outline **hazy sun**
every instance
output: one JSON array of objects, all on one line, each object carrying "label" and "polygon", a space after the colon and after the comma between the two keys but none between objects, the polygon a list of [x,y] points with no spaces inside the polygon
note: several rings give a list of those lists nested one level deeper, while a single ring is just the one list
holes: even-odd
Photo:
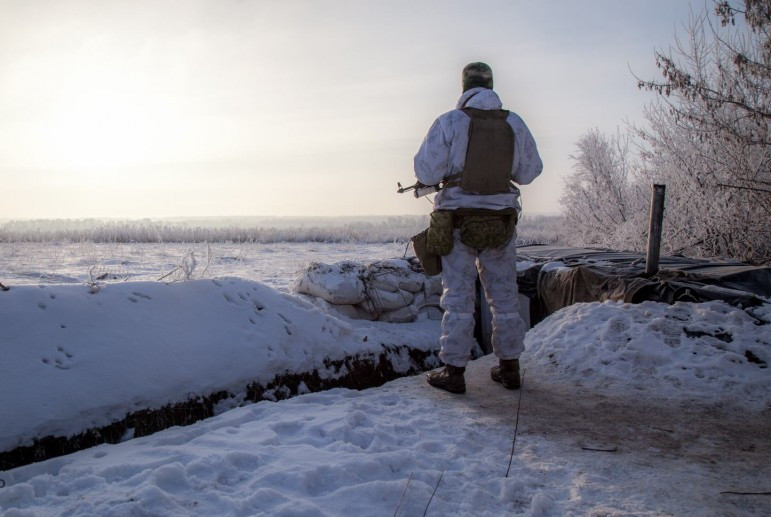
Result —
[{"label": "hazy sun", "polygon": [[151,157],[156,138],[152,115],[142,108],[140,100],[135,97],[109,92],[92,92],[67,97],[67,103],[51,114],[48,125],[43,132],[48,153],[47,160],[60,167],[85,174],[91,174],[113,168],[142,162]]}]

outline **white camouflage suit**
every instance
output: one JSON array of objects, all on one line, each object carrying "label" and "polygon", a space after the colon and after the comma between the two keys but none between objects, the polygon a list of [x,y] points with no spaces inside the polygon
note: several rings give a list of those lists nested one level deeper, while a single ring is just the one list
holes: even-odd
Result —
[{"label": "white camouflage suit", "polygon": [[[442,257],[442,275],[443,291],[441,305],[445,312],[442,320],[439,357],[446,364],[459,367],[466,367],[474,342],[474,315],[476,280],[478,271],[492,314],[492,344],[495,355],[502,360],[517,359],[524,349],[525,324],[519,314],[518,291],[517,287],[515,234],[508,243],[498,248],[486,249],[480,252],[463,244],[456,228],[452,252]],[[463,170],[467,149],[470,118],[458,108],[467,107],[488,110],[502,109],[501,100],[493,90],[479,87],[464,92],[455,109],[442,115],[434,122],[414,159],[415,174],[419,182],[431,186]],[[511,111],[506,120],[514,130],[515,146],[511,177],[517,184],[529,184],[541,173],[543,166],[532,134],[519,116]],[[435,198],[435,209],[477,208],[498,210],[508,208],[520,209],[518,192],[485,195],[466,193],[458,186],[439,191]]]}]

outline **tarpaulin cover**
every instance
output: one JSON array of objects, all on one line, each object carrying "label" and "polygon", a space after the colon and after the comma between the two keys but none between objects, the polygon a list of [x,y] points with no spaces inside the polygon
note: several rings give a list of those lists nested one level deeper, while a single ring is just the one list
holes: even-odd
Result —
[{"label": "tarpaulin cover", "polygon": [[[752,266],[736,262],[713,262],[683,257],[661,257],[658,271],[654,276],[645,277],[645,255],[635,252],[622,252],[592,248],[569,248],[553,246],[534,245],[518,247],[518,257],[540,264],[519,274],[520,292],[531,298],[531,323],[534,324],[553,312],[575,303],[612,300],[634,303],[650,300],[668,303],[679,301],[699,301],[722,300],[732,304],[746,307],[760,304],[763,298],[771,298],[771,268]],[[560,262],[565,267],[543,268],[549,262]]]}]

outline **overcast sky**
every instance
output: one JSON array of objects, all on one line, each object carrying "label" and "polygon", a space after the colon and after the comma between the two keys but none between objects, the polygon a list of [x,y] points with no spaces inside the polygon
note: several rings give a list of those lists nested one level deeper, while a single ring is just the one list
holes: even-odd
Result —
[{"label": "overcast sky", "polygon": [[396,182],[413,183],[412,158],[435,117],[453,108],[460,93],[460,69],[470,61],[485,61],[493,67],[496,88],[506,108],[519,112],[534,134],[545,165],[543,175],[523,191],[526,213],[555,212],[576,139],[593,126],[611,134],[627,120],[638,120],[651,94],[639,91],[630,69],[642,77],[655,78],[654,49],[667,48],[691,9],[702,10],[704,0],[405,1],[179,0],[0,0],[0,218],[150,217],[220,215],[364,215],[428,213],[429,203],[395,193]]}]

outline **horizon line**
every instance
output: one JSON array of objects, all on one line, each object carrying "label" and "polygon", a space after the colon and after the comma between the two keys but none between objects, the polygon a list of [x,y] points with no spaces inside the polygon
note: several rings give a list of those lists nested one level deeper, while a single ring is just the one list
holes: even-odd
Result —
[{"label": "horizon line", "polygon": [[[82,221],[86,220],[121,221],[166,220],[191,220],[214,219],[248,219],[252,218],[271,219],[339,219],[368,218],[411,217],[429,216],[429,213],[421,214],[404,213],[406,214],[332,215],[215,215],[185,215],[163,216],[133,216],[129,217],[109,216],[50,217],[0,217],[0,223],[20,221]],[[546,211],[544,212],[529,212],[522,216],[562,216],[561,212]]]}]

